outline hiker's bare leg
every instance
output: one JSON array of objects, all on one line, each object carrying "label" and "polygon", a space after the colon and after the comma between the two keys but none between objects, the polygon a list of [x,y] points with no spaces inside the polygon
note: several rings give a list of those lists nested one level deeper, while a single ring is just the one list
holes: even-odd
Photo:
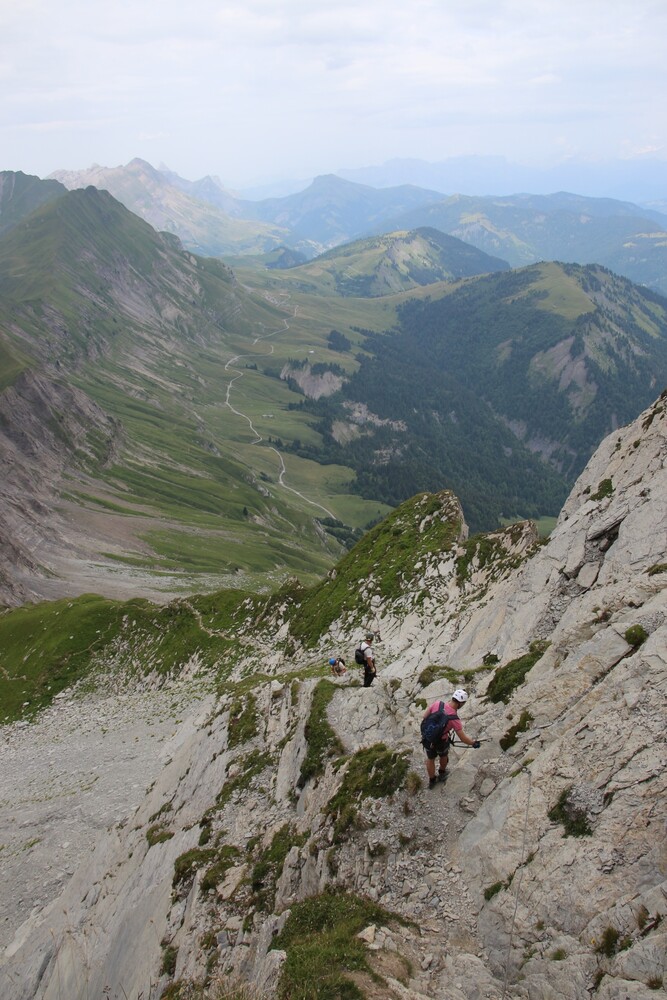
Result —
[{"label": "hiker's bare leg", "polygon": [[448,755],[444,755],[439,757],[439,770],[440,774],[444,773],[447,767],[448,763]]},{"label": "hiker's bare leg", "polygon": [[426,758],[426,768],[429,779],[435,778],[435,761],[428,758]]}]

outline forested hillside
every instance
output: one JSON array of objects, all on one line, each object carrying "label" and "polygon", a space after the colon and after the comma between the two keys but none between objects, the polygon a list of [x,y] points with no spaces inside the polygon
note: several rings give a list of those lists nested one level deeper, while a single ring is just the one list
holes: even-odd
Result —
[{"label": "forested hillside", "polygon": [[326,461],[345,461],[356,469],[359,492],[396,504],[418,490],[433,490],[440,483],[457,492],[472,530],[492,528],[500,518],[557,513],[566,493],[602,436],[633,417],[667,381],[667,302],[600,268],[553,264],[535,266],[507,274],[493,275],[463,283],[454,293],[429,301],[407,300],[399,310],[398,329],[388,335],[367,334],[359,369],[335,396],[302,404],[320,415]]},{"label": "forested hillside", "polygon": [[601,264],[638,283],[667,295],[667,218],[656,212],[644,212],[639,206],[606,198],[590,198],[562,192],[545,196],[518,194],[502,197],[467,197],[458,195],[413,208],[389,221],[393,227],[411,229],[423,226],[430,226],[470,243],[487,253],[501,257],[516,267],[543,260]]}]

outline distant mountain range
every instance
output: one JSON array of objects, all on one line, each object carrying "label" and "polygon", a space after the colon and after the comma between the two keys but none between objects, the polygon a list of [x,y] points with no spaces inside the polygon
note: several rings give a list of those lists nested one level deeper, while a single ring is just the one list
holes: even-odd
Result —
[{"label": "distant mountain range", "polygon": [[221,256],[232,253],[262,253],[286,241],[291,236],[288,229],[264,223],[243,212],[242,205],[234,195],[227,193],[212,177],[189,183],[171,172],[160,172],[144,160],[134,159],[125,166],[108,168],[97,165],[82,171],[57,171],[51,176],[70,190],[92,186],[109,192],[120,202],[159,231],[176,234],[186,247],[206,256]]},{"label": "distant mountain range", "polygon": [[[0,503],[0,592],[6,601],[115,586],[153,595],[163,587],[183,591],[213,585],[278,581],[292,572],[311,579],[324,571],[369,522],[415,491],[450,487],[458,493],[473,531],[496,526],[498,519],[556,513],[569,485],[603,435],[637,414],[667,383],[667,301],[596,265],[540,264],[509,271],[507,263],[433,228],[393,231],[336,247],[314,261],[270,269],[266,257],[240,256],[233,270],[221,260],[195,255],[170,233],[159,233],[108,193],[91,186],[70,191],[55,182],[7,173],[0,175],[0,453],[5,472]],[[318,189],[345,194],[332,228],[338,227],[355,200],[381,219],[389,205],[409,203],[413,192],[377,193],[327,177]],[[290,223],[307,228],[306,199],[291,206]],[[269,254],[274,264],[287,253],[278,247]]]},{"label": "distant mountain range", "polygon": [[338,169],[337,175],[347,180],[380,188],[406,184],[435,189],[449,195],[457,194],[498,196],[522,192],[545,194],[562,191],[577,192],[593,198],[608,198],[629,201],[645,206],[651,202],[667,199],[667,161],[654,158],[642,158],[592,162],[569,160],[555,166],[546,168],[519,165],[499,156],[470,155],[449,158],[443,161],[431,162],[413,158],[396,158],[379,165],[355,169]]},{"label": "distant mountain range", "polygon": [[134,160],[125,167],[56,173],[52,176],[70,188],[91,185],[107,189],[127,207],[158,229],[175,233],[193,252],[229,257],[270,252],[283,245],[310,258],[336,246],[370,235],[428,227],[458,238],[516,267],[545,260],[602,265],[667,296],[667,216],[658,210],[608,198],[592,198],[574,194],[484,196],[444,195],[437,189],[404,184],[378,188],[329,175],[316,178],[305,190],[279,198],[250,201],[225,190],[217,178],[207,177],[193,183],[165,169],[157,170],[143,160]]}]

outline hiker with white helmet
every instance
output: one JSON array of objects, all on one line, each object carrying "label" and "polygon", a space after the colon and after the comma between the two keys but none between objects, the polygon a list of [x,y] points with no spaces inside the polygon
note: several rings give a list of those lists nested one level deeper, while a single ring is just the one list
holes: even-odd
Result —
[{"label": "hiker with white helmet", "polygon": [[[464,689],[456,689],[449,702],[437,701],[431,704],[424,713],[421,724],[422,742],[426,752],[426,768],[429,779],[429,788],[433,788],[438,781],[444,782],[447,778],[448,752],[454,733],[462,743],[476,749],[480,748],[480,742],[471,738],[465,734],[458,712],[468,699],[468,695]],[[435,757],[439,757],[439,770],[437,778],[435,771]]]}]

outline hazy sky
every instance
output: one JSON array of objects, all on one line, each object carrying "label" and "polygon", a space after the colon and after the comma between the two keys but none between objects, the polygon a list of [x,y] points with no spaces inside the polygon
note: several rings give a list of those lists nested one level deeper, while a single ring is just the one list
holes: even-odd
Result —
[{"label": "hazy sky", "polygon": [[667,0],[238,0],[60,0],[0,0],[0,167],[46,176],[54,169],[120,165],[139,155],[157,166],[162,162],[191,180],[212,172],[234,188],[281,177],[301,178],[406,156],[434,161],[465,154],[496,154],[529,165],[551,165],[566,158],[605,159],[651,156],[667,161]]}]

